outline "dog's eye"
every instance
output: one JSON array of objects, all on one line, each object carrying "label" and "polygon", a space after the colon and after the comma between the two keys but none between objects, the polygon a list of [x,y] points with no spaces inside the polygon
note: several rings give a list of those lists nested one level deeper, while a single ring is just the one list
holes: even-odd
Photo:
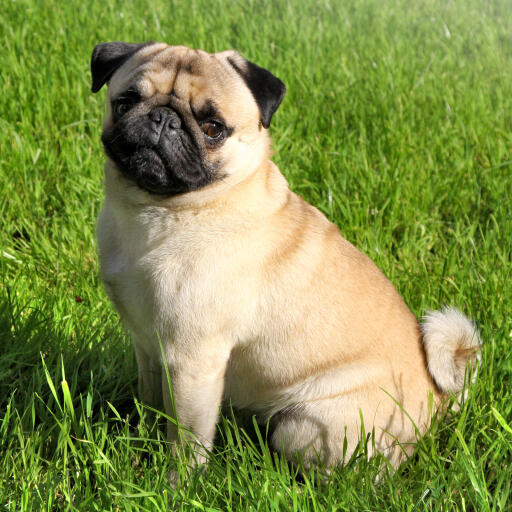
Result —
[{"label": "dog's eye", "polygon": [[215,121],[206,121],[201,124],[201,128],[204,134],[210,139],[215,140],[220,138],[223,133],[224,128],[222,124]]},{"label": "dog's eye", "polygon": [[118,119],[123,116],[137,104],[141,100],[140,96],[138,92],[131,89],[129,89],[123,93],[123,94],[113,101],[113,105],[114,118]]},{"label": "dog's eye", "polygon": [[134,105],[134,101],[130,99],[119,99],[121,100],[117,100],[114,104],[114,112],[117,117],[121,117],[127,113]]}]

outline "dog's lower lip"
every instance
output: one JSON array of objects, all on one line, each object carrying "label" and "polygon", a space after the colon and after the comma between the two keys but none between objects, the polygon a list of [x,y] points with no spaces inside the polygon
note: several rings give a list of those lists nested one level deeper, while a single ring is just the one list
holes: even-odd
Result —
[{"label": "dog's lower lip", "polygon": [[170,193],[170,191],[163,187],[151,182],[150,180],[137,180],[137,182],[138,186],[150,193],[156,195],[166,195]]},{"label": "dog's lower lip", "polygon": [[158,128],[153,128],[151,129],[152,131],[155,135],[157,139],[156,145],[159,143],[163,133],[163,127]]}]

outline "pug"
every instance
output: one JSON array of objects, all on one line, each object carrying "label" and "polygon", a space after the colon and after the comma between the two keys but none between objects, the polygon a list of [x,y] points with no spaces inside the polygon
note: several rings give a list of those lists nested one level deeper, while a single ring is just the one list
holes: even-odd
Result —
[{"label": "pug", "polygon": [[470,367],[478,366],[480,338],[475,325],[454,307],[428,313],[420,324],[391,283],[369,258],[341,236],[339,229],[319,211],[289,189],[288,183],[271,159],[270,123],[285,94],[285,85],[270,72],[230,50],[214,54],[161,43],[108,42],[97,45],[91,55],[92,91],[97,92],[108,82],[102,140],[106,155],[104,203],[97,228],[102,283],[132,337],[137,361],[140,398],[155,407],[163,407],[170,418],[167,437],[175,447],[185,440],[196,447],[195,462],[205,462],[213,441],[221,402],[226,401],[273,425],[270,443],[291,461],[309,466],[319,462],[327,468],[346,463],[362,441],[369,455],[380,451],[395,468],[413,450],[418,438],[428,428],[435,410],[444,404],[448,395],[460,395]]}]

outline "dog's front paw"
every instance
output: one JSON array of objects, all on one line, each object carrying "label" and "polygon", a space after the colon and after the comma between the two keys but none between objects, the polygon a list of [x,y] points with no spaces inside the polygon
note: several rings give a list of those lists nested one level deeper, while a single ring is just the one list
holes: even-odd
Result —
[{"label": "dog's front paw", "polygon": [[167,474],[167,480],[171,489],[178,490],[187,487],[190,482],[198,478],[206,472],[207,464],[206,465],[206,459],[201,463],[196,462],[198,461],[193,460],[183,464],[180,468],[170,470]]},{"label": "dog's front paw", "polygon": [[199,477],[205,472],[208,460],[208,452],[206,448],[198,443],[190,439],[181,439],[181,442],[175,442],[171,444],[171,453],[174,460],[173,469],[168,472],[167,477],[170,487],[176,490],[187,486],[190,481]]},{"label": "dog's front paw", "polygon": [[177,490],[183,486],[181,485],[180,484],[180,478],[177,470],[173,469],[173,470],[169,471],[167,475],[167,480],[169,484],[169,485],[172,489]]}]

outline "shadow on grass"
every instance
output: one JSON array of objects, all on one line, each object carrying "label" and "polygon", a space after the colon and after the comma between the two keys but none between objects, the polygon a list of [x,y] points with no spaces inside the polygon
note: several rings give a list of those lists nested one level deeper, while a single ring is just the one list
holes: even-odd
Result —
[{"label": "shadow on grass", "polygon": [[136,370],[133,354],[118,325],[96,319],[87,320],[77,315],[70,314],[56,320],[53,303],[41,301],[39,306],[18,304],[8,289],[0,296],[0,410],[4,410],[8,403],[23,417],[28,414],[32,418],[31,422],[36,423],[49,419],[48,415],[57,405],[50,386],[45,368],[55,385],[59,387],[65,376],[71,397],[85,396],[89,390],[94,389],[91,411],[95,414],[110,401],[121,415],[131,415],[134,410],[133,398],[136,385]]}]

